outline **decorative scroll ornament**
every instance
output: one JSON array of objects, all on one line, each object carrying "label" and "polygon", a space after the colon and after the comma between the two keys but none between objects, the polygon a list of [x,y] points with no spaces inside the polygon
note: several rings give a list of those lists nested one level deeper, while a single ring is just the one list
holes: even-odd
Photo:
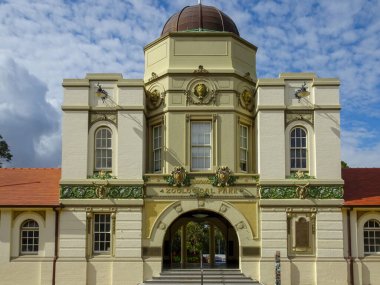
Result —
[{"label": "decorative scroll ornament", "polygon": [[188,175],[187,176],[187,172],[184,167],[180,166],[176,166],[178,167],[174,167],[174,169],[171,173],[171,174],[172,175],[167,177],[167,181],[170,186],[175,186],[179,187],[184,186],[189,186],[190,184],[190,179]]},{"label": "decorative scroll ornament", "polygon": [[240,105],[245,109],[249,111],[251,111],[253,110],[254,102],[253,97],[254,99],[254,94],[251,88],[245,88],[238,96]]},{"label": "decorative scroll ornament", "polygon": [[228,166],[220,166],[217,171],[214,177],[211,177],[210,179],[213,186],[223,187],[228,186],[233,186],[235,181],[236,181],[236,177],[232,175],[232,171],[230,170]]},{"label": "decorative scroll ornament", "polygon": [[195,68],[194,73],[209,73],[209,71],[205,69],[204,69],[203,65],[199,65],[198,69],[196,69]]},{"label": "decorative scroll ornament", "polygon": [[147,91],[146,94],[147,99],[148,103],[147,105],[149,109],[157,109],[161,104],[164,98],[164,93],[161,93],[158,89],[154,89],[151,91]]},{"label": "decorative scroll ornament", "polygon": [[315,177],[313,176],[307,175],[309,174],[300,170],[296,171],[298,172],[292,172],[290,176],[287,176],[287,179],[293,179],[302,180],[311,179],[315,179]]},{"label": "decorative scroll ornament", "polygon": [[93,183],[93,184],[95,188],[95,193],[97,198],[102,199],[106,198],[108,194],[109,188],[109,184],[107,181],[107,184],[99,184]]}]

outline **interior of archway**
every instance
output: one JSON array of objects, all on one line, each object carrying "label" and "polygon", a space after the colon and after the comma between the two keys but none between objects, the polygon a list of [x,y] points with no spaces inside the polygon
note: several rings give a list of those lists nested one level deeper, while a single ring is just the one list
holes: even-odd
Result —
[{"label": "interior of archway", "polygon": [[210,211],[202,211],[198,210],[188,212],[182,215],[175,220],[167,230],[165,236],[163,244],[163,269],[174,268],[199,268],[201,265],[205,268],[237,268],[239,257],[239,245],[237,235],[234,228],[225,218],[218,214]]}]

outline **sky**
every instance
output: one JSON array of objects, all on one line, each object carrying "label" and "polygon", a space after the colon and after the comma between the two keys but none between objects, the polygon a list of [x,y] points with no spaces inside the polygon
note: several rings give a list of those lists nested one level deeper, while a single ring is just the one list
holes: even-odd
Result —
[{"label": "sky", "polygon": [[[0,133],[7,142],[13,155],[12,163],[5,163],[5,167],[59,167],[61,163],[61,105],[63,97],[62,78],[84,78],[87,73],[122,73],[125,78],[143,78],[144,58],[143,47],[158,38],[167,19],[186,5],[196,5],[198,0],[82,0],[0,0]],[[320,77],[338,77],[341,81],[340,97],[342,106],[341,119],[342,159],[351,167],[380,167],[380,16],[380,0],[286,0],[282,1],[258,0],[202,0],[203,4],[217,7],[231,17],[237,25],[241,37],[257,46],[257,78],[276,78],[282,72],[315,72]]]}]

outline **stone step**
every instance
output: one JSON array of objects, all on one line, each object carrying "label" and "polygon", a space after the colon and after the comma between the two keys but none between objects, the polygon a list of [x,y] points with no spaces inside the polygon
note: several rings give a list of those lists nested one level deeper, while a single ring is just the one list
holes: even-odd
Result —
[{"label": "stone step", "polygon": [[[203,272],[203,284],[212,285],[236,285],[240,284],[251,285],[262,285],[258,282],[242,274],[240,270],[236,269],[204,269]],[[201,284],[201,269],[173,269],[161,272],[160,276],[154,277],[150,280],[144,282],[143,285],[162,285],[160,284],[179,285],[183,284],[190,285],[197,285]]]}]

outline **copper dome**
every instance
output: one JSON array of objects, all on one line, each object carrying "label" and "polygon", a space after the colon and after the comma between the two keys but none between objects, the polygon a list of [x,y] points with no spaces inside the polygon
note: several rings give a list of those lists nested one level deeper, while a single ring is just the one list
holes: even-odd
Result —
[{"label": "copper dome", "polygon": [[184,7],[180,12],[178,12],[170,17],[164,26],[162,31],[161,36],[165,35],[171,32],[182,31],[218,31],[231,32],[237,35],[239,35],[236,25],[231,18],[221,11],[215,7],[199,4],[197,5]]}]

